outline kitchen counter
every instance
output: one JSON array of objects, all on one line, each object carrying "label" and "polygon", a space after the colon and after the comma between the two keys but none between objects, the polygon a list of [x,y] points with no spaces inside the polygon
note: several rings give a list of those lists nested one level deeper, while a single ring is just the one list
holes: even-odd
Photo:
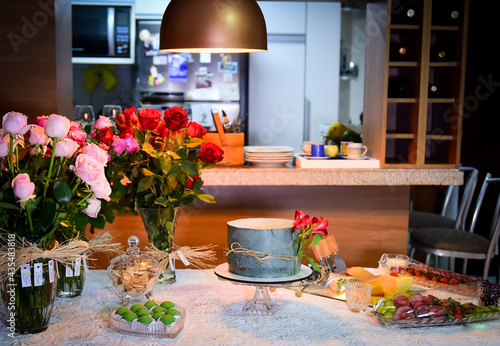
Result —
[{"label": "kitchen counter", "polygon": [[245,165],[246,166],[234,166],[218,167],[204,171],[202,175],[205,185],[210,186],[312,186],[316,185],[335,186],[399,186],[422,185],[463,185],[463,173],[456,169],[351,169],[347,168],[335,169],[331,168],[313,169],[298,168],[294,166],[272,167],[261,167]]}]

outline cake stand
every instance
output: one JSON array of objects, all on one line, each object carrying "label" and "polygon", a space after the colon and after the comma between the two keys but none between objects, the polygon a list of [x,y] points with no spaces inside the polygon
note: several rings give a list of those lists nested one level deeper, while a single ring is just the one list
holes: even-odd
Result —
[{"label": "cake stand", "polygon": [[258,278],[239,275],[232,273],[228,270],[228,263],[223,263],[215,268],[214,271],[220,280],[226,280],[234,284],[239,285],[254,286],[256,289],[253,299],[244,305],[243,310],[244,311],[255,314],[268,315],[274,314],[280,306],[270,298],[268,288],[273,287],[277,288],[287,286],[297,285],[303,286],[300,282],[304,281],[313,275],[312,269],[302,264],[298,274],[291,276],[276,278]]}]

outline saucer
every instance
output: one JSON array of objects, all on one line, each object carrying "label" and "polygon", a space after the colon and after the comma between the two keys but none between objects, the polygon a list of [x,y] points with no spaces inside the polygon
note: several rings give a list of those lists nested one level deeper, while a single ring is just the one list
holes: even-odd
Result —
[{"label": "saucer", "polygon": [[331,159],[332,157],[327,155],[321,156],[315,156],[307,155],[303,153],[300,154],[300,155],[305,158],[308,159],[314,159],[318,160]]},{"label": "saucer", "polygon": [[346,159],[359,160],[365,160],[371,158],[368,156],[363,155],[359,156],[351,156],[347,155],[343,157]]}]

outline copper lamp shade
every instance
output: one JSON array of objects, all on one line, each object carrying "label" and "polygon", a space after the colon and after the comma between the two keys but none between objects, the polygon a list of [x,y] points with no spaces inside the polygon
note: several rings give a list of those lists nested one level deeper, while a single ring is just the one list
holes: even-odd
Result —
[{"label": "copper lamp shade", "polygon": [[202,52],[219,53],[237,53],[267,51],[267,31],[264,17],[260,8],[255,0],[172,0],[167,7],[163,16],[160,33],[160,50],[170,52],[187,52],[198,53]]}]

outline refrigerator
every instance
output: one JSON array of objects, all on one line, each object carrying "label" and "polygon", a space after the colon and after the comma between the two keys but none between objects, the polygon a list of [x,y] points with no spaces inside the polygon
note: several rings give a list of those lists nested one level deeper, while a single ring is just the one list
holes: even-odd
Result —
[{"label": "refrigerator", "polygon": [[246,132],[247,124],[247,94],[248,72],[248,54],[215,54],[165,53],[159,51],[159,36],[161,21],[157,20],[138,20],[137,25],[136,53],[137,75],[137,93],[139,108],[156,108],[162,111],[175,106],[182,106],[187,112],[190,119],[201,124],[209,130],[216,130],[211,113],[216,111],[221,115],[225,113],[232,123],[239,115],[241,119],[242,132]]}]

